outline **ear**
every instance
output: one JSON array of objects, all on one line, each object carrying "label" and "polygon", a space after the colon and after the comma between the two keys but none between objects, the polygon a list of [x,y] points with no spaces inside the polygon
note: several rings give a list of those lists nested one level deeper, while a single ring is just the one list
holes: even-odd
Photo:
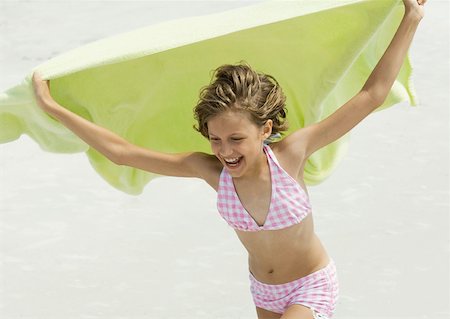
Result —
[{"label": "ear", "polygon": [[269,120],[267,120],[263,127],[263,132],[262,132],[264,140],[265,139],[267,139],[272,133],[273,122],[270,118]]}]

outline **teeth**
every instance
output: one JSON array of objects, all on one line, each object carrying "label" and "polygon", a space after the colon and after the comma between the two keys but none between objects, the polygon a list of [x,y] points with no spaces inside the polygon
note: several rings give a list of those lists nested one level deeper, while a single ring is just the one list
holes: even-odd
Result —
[{"label": "teeth", "polygon": [[229,159],[223,159],[228,163],[234,163],[238,161],[239,159],[239,157],[235,158]]}]

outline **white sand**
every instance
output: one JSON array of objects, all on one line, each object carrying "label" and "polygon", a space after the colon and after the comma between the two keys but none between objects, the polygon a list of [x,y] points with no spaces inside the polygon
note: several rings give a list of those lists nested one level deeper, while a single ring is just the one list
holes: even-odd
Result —
[{"label": "white sand", "polygon": [[[96,174],[83,154],[65,155],[44,152],[25,135],[20,140],[0,146],[0,254],[1,258],[0,317],[5,319],[26,318],[209,318],[257,318],[248,287],[247,255],[233,232],[220,217],[215,208],[215,192],[200,180],[164,177],[151,182],[140,197],[130,196],[113,189]],[[353,130],[349,154],[331,177],[319,186],[309,187],[316,221],[316,229],[338,266],[341,288],[341,296],[335,318],[449,318],[449,5],[447,1],[430,0],[426,7],[426,16],[420,25],[411,49],[415,85],[421,104],[414,108],[402,104],[368,117]],[[171,18],[215,11],[245,5],[250,2],[86,2],[1,1],[0,6],[0,92],[18,83],[32,67],[60,53],[97,39]]]}]

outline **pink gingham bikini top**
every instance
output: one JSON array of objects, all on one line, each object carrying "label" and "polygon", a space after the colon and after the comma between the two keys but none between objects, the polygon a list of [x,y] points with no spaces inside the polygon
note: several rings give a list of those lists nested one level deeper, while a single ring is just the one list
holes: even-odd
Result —
[{"label": "pink gingham bikini top", "polygon": [[280,165],[273,152],[270,146],[264,144],[263,148],[268,160],[270,170],[272,187],[269,209],[266,219],[263,225],[260,227],[254,219],[243,206],[238,196],[231,176],[225,166],[222,170],[219,181],[217,200],[217,208],[220,214],[227,223],[236,230],[247,231],[274,230],[282,229],[299,223],[312,211],[308,195],[295,179],[288,174]]}]

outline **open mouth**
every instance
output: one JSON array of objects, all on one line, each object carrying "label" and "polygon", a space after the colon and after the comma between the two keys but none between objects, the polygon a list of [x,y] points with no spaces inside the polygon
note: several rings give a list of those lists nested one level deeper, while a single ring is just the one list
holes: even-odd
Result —
[{"label": "open mouth", "polygon": [[224,159],[225,162],[227,167],[232,168],[236,168],[241,164],[243,156],[240,157],[227,159]]}]

